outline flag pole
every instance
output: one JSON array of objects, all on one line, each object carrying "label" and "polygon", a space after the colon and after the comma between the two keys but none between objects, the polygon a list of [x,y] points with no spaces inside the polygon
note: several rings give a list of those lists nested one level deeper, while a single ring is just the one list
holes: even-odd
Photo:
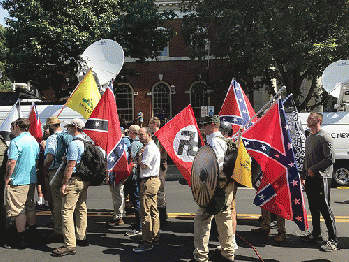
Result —
[{"label": "flag pole", "polygon": [[250,121],[243,126],[247,126],[250,122],[251,124],[252,119],[253,119],[259,115],[260,114],[264,112],[266,108],[270,106],[280,95],[281,97],[281,93],[285,90],[286,90],[286,86],[282,86],[282,88],[278,91],[274,97],[269,100],[270,101],[261,108],[250,120],[248,120]]},{"label": "flag pole", "polygon": [[91,67],[87,72],[84,77],[79,83],[70,96],[66,102],[63,106],[59,113],[58,113],[57,117],[59,117],[61,113],[66,106],[68,102],[69,102],[71,98],[78,88],[88,74],[92,69]]},{"label": "flag pole", "polygon": [[237,149],[239,149],[241,140],[242,138],[242,133],[243,127],[240,127],[240,128],[238,132],[237,147]]},{"label": "flag pole", "polygon": [[[244,130],[246,126],[247,126],[251,123],[253,119],[266,110],[266,108],[270,106],[275,100],[277,98],[281,95],[281,94],[286,88],[286,86],[282,86],[282,88],[278,91],[274,97],[270,99],[268,103],[266,104],[252,117],[251,118],[244,126],[243,124]],[[240,130],[231,136],[232,139],[235,139],[237,135],[241,135],[239,134],[237,134]]]}]

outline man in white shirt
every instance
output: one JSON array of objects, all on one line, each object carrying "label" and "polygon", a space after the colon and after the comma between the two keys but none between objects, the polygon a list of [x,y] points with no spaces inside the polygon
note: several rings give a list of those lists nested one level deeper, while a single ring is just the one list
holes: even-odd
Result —
[{"label": "man in white shirt", "polygon": [[[208,209],[199,207],[196,213],[194,221],[194,261],[208,261],[208,255],[209,251],[208,246],[212,219],[215,218],[219,235],[219,240],[221,248],[221,256],[218,261],[234,261],[234,255],[235,251],[234,246],[234,238],[231,208],[234,197],[234,182],[232,181],[227,183],[227,185],[222,187],[225,188],[225,199],[226,205],[223,209],[214,215],[210,213]],[[212,147],[216,155],[219,168],[219,176],[226,176],[223,172],[224,158],[227,147],[226,141],[219,129],[220,124],[219,117],[216,115],[205,117],[204,124],[204,131],[207,143]]]},{"label": "man in white shirt", "polygon": [[159,213],[157,207],[157,194],[161,183],[159,178],[160,158],[160,153],[158,148],[152,139],[152,133],[149,127],[142,127],[139,131],[139,137],[140,141],[144,146],[139,152],[139,157],[138,161],[140,166],[140,177],[141,181],[140,186],[140,214],[142,222],[142,233],[143,243],[132,250],[135,252],[144,252],[153,249],[153,244],[159,240]]}]

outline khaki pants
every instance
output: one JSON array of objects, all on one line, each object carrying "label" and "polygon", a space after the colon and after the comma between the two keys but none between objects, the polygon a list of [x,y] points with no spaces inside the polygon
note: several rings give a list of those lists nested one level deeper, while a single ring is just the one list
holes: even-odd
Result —
[{"label": "khaki pants", "polygon": [[113,217],[115,220],[118,219],[122,219],[124,214],[125,205],[124,196],[124,184],[125,183],[121,182],[116,185],[109,185],[110,192],[111,192],[114,210],[114,214]]},{"label": "khaki pants", "polygon": [[[270,230],[271,216],[271,212],[262,208],[261,210],[262,216],[262,223],[261,228],[265,230]],[[282,217],[277,215],[277,229],[279,234],[284,234],[286,233],[285,224],[285,218]]]},{"label": "khaki pants", "polygon": [[157,207],[157,193],[159,189],[161,183],[159,177],[150,177],[152,178],[142,179],[140,186],[140,213],[142,224],[142,237],[144,241],[148,243],[152,243],[158,236],[159,230],[159,213]]},{"label": "khaki pants", "polygon": [[[214,216],[217,225],[217,229],[219,234],[219,240],[221,247],[221,252],[222,256],[229,260],[233,261],[235,252],[233,244],[233,227],[231,214],[231,210],[232,204],[234,197],[234,183],[232,182],[227,185],[226,191],[226,200],[227,209],[218,213],[218,214]],[[208,214],[204,208],[199,207],[196,213],[194,221],[194,256],[197,261],[208,261],[208,255],[209,251],[208,246],[210,234],[211,224],[214,215]]]},{"label": "khaki pants", "polygon": [[[60,193],[61,188],[61,184],[60,186],[55,185],[51,185],[49,184],[50,193],[52,200],[52,212],[54,227],[54,232],[57,234],[62,234],[62,197]],[[51,181],[57,170],[58,169],[51,169],[53,170],[49,170],[47,175],[50,183]]]},{"label": "khaki pants", "polygon": [[[67,189],[67,193],[62,199],[62,226],[64,241],[66,247],[76,247],[76,239],[80,240],[84,240],[86,238],[87,220],[87,207],[86,203],[87,195],[87,190],[89,183],[85,181],[83,181],[76,177],[74,177],[68,182]],[[74,210],[75,214],[76,227],[74,227]]]}]

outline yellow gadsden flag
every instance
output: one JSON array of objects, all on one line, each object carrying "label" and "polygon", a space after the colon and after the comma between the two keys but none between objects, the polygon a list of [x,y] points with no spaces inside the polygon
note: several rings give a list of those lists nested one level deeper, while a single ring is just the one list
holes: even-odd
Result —
[{"label": "yellow gadsden flag", "polygon": [[66,106],[78,112],[87,120],[91,114],[98,103],[101,97],[96,83],[92,74],[91,69],[85,76],[83,80],[79,84],[71,96],[67,101]]},{"label": "yellow gadsden flag", "polygon": [[235,164],[235,166],[232,178],[238,182],[239,183],[248,187],[252,188],[251,175],[251,161],[250,157],[247,152],[241,139],[240,141],[240,145],[238,151],[238,155]]}]

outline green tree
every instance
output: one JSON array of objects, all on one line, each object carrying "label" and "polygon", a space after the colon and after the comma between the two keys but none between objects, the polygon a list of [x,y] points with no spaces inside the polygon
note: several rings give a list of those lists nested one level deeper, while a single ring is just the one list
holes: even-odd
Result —
[{"label": "green tree", "polygon": [[[348,2],[344,0],[311,0],[307,1],[299,0],[255,0],[247,1],[227,0],[200,0],[185,1],[185,10],[193,12],[185,18],[184,24],[187,40],[193,43],[200,43],[200,40],[210,37],[211,41],[209,51],[211,55],[225,59],[226,67],[234,68],[236,78],[243,83],[250,83],[249,91],[266,84],[270,93],[274,93],[271,83],[272,78],[277,79],[278,84],[287,86],[287,93],[293,93],[297,106],[301,109],[305,109],[308,102],[313,97],[316,86],[316,80],[330,63],[338,60],[348,58]],[[301,90],[301,84],[304,79],[311,80],[312,85],[306,97],[302,97]],[[251,76],[257,76],[262,77],[258,86],[250,82]],[[194,57],[206,55],[202,52],[191,52]],[[202,26],[208,30],[201,30]]]},{"label": "green tree", "polygon": [[165,20],[172,18],[172,13],[165,13],[159,14],[153,1],[147,0],[130,1],[124,0],[4,0],[0,2],[9,13],[12,18],[7,20],[6,40],[8,48],[7,58],[10,63],[8,63],[8,74],[13,80],[26,82],[30,80],[32,85],[41,91],[51,87],[56,93],[57,98],[67,95],[69,91],[61,87],[69,83],[72,88],[76,85],[77,60],[86,48],[95,41],[102,39],[113,39],[123,46],[126,56],[137,58],[142,61],[150,57],[155,57],[166,45],[171,35],[171,30],[158,30]]},{"label": "green tree", "polygon": [[0,90],[1,92],[6,91],[11,91],[11,84],[9,80],[6,76],[5,72],[6,62],[6,57],[7,49],[5,45],[5,32],[6,28],[1,25],[0,26]]}]

